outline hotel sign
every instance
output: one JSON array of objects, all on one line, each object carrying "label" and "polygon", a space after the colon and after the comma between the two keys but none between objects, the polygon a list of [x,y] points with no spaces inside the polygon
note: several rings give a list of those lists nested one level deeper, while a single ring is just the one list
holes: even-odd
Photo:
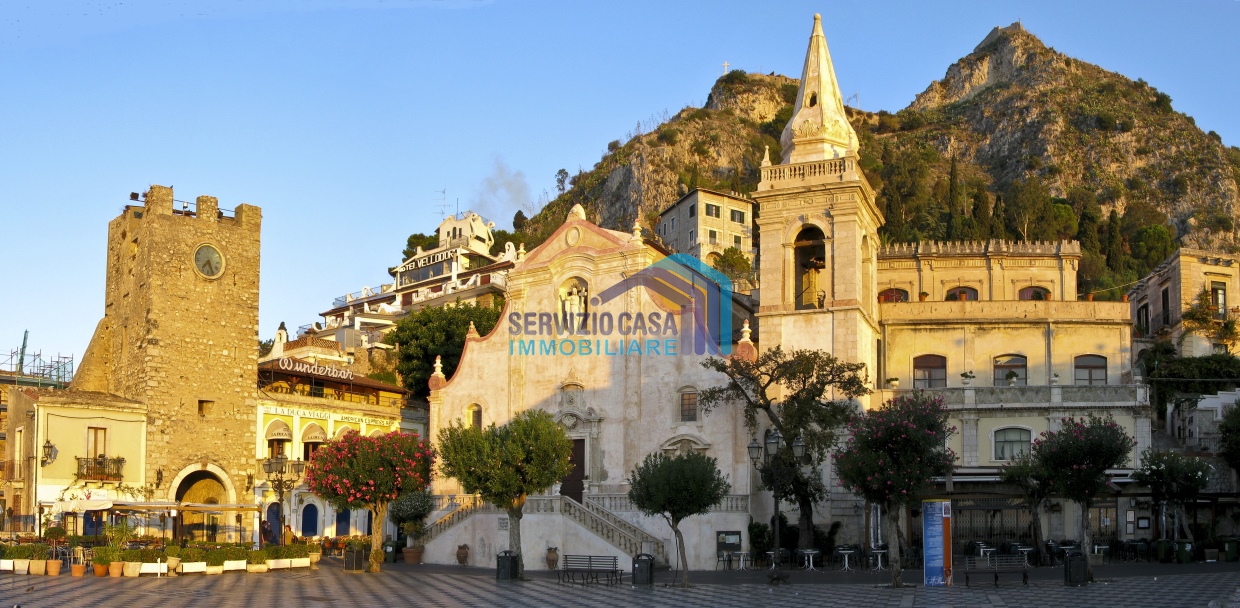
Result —
[{"label": "hotel sign", "polygon": [[403,272],[452,259],[458,256],[459,248],[453,248],[438,252],[434,252],[419,258],[416,258],[397,268],[397,272]]},{"label": "hotel sign", "polygon": [[288,358],[281,358],[278,362],[279,370],[312,374],[341,380],[350,381],[354,380],[354,372],[351,370],[342,370],[332,366],[321,366],[300,361],[296,359]]}]

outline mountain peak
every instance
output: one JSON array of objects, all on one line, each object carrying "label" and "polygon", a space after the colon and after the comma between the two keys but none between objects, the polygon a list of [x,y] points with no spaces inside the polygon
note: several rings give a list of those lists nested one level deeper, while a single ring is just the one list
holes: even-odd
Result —
[{"label": "mountain peak", "polygon": [[1006,27],[996,27],[975,47],[974,51],[951,65],[943,79],[932,82],[910,105],[910,109],[923,110],[969,99],[986,89],[999,83],[1030,82],[1063,65],[1062,61],[1054,61],[1059,55],[1044,45],[1038,38],[1024,29],[1019,21]]}]

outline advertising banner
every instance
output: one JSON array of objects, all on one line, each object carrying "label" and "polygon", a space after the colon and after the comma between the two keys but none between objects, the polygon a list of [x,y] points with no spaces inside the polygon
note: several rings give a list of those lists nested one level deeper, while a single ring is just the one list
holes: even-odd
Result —
[{"label": "advertising banner", "polygon": [[922,516],[923,528],[924,585],[928,587],[941,586],[950,586],[952,582],[951,504],[949,499],[923,500]]}]

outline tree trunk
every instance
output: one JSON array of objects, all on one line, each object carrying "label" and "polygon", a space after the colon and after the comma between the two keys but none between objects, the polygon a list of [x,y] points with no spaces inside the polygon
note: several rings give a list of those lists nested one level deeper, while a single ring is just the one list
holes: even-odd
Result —
[{"label": "tree trunk", "polygon": [[871,540],[871,518],[873,510],[871,502],[867,499],[865,502],[865,508],[863,522],[863,538],[861,544],[862,555],[860,557],[860,564],[868,563],[869,551]]},{"label": "tree trunk", "polygon": [[524,580],[524,565],[521,538],[521,521],[523,514],[523,500],[521,506],[510,508],[507,511],[509,518],[509,540],[510,550],[517,554],[518,561],[517,580]]},{"label": "tree trunk", "polygon": [[382,563],[384,562],[383,532],[388,506],[387,502],[377,503],[370,509],[373,516],[373,521],[377,529],[372,529],[371,540],[372,545],[368,571],[374,573],[380,572]]},{"label": "tree trunk", "polygon": [[1088,559],[1088,555],[1092,548],[1092,535],[1090,527],[1090,511],[1093,501],[1087,500],[1080,503],[1081,511],[1081,545],[1080,550],[1086,554],[1086,565],[1087,573],[1086,580],[1093,583],[1094,575],[1092,561]]},{"label": "tree trunk", "polygon": [[1195,541],[1192,530],[1192,526],[1190,526],[1185,508],[1183,503],[1176,503],[1175,509],[1176,511],[1176,517],[1178,524],[1178,534],[1182,539],[1191,543]]},{"label": "tree trunk", "polygon": [[678,527],[679,521],[672,521],[671,525],[677,543],[680,563],[684,573],[683,580],[683,586],[690,587],[689,575],[689,571],[685,546],[682,534]]},{"label": "tree trunk", "polygon": [[902,534],[900,528],[901,508],[895,505],[887,505],[887,517],[883,518],[887,524],[888,553],[887,553],[892,579],[892,588],[899,588],[903,586],[901,578],[902,572],[902,559],[901,544]]},{"label": "tree trunk", "polygon": [[814,548],[813,506],[813,502],[807,497],[798,497],[799,515],[798,525],[799,529],[798,548],[807,550]]}]

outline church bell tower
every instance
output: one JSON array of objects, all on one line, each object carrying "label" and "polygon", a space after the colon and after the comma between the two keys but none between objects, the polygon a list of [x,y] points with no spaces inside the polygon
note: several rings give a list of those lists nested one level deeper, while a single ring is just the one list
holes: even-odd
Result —
[{"label": "church bell tower", "polygon": [[786,350],[806,348],[826,350],[844,361],[866,363],[872,382],[876,373],[880,336],[876,296],[877,230],[884,220],[875,204],[874,193],[858,165],[858,139],[846,113],[819,15],[815,16],[792,118],[781,135],[782,163],[774,165],[764,158],[758,190],[751,195],[759,207],[757,222],[761,237],[760,289],[760,346],[780,345]]}]

